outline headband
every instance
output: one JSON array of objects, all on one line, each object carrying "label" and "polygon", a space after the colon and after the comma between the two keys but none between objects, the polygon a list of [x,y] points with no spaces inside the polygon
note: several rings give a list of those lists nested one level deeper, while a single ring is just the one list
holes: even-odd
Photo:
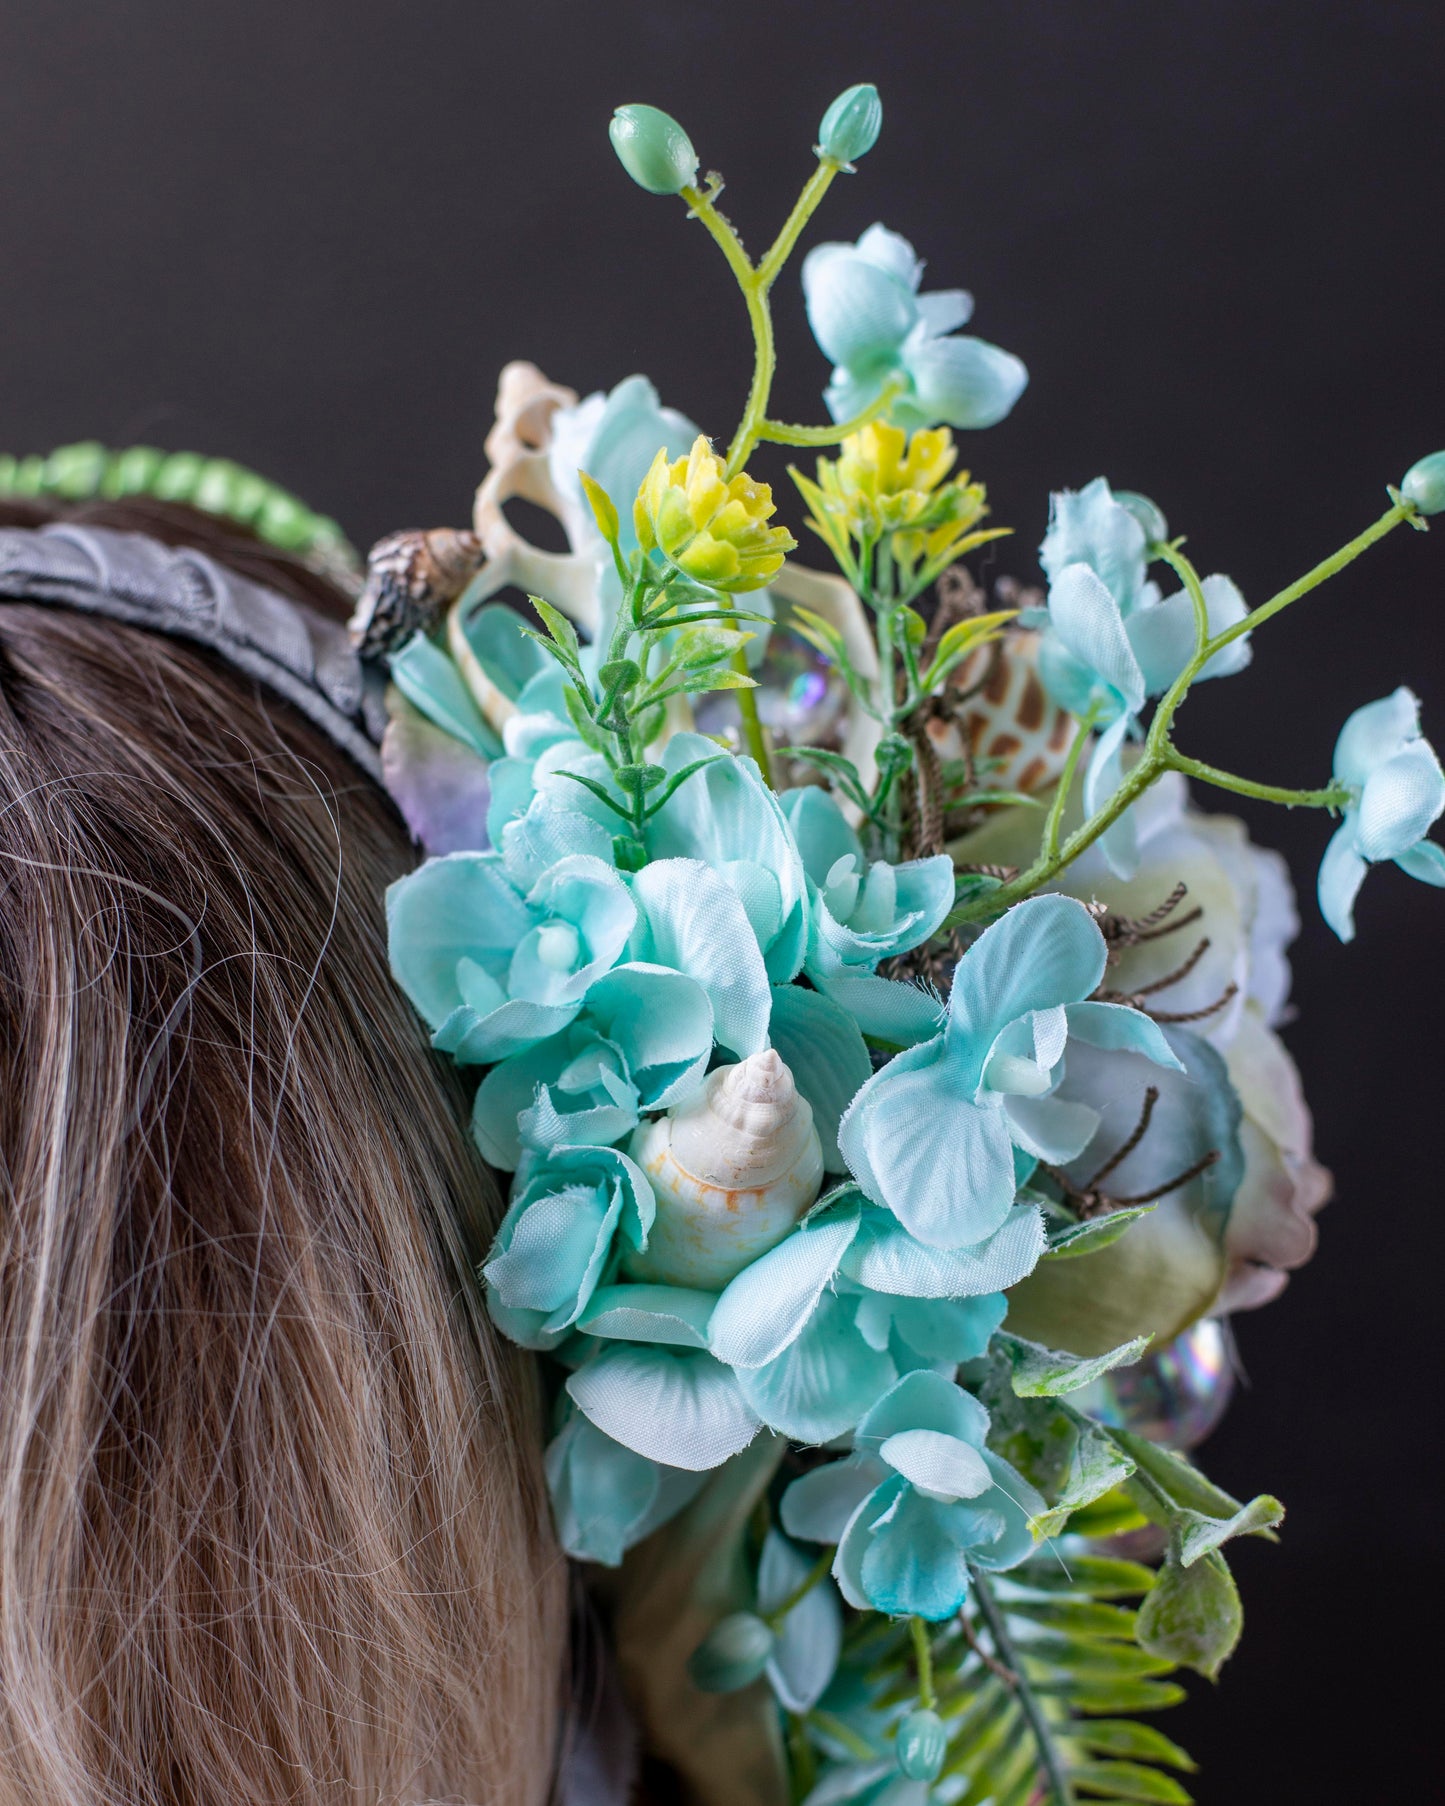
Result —
[{"label": "headband", "polygon": [[383,781],[378,748],[386,724],[384,672],[360,659],[343,626],[313,609],[236,574],[198,550],[167,546],[142,534],[58,523],[35,529],[0,529],[0,599],[51,602],[203,645],[237,669],[267,686],[300,710],[375,781]]}]

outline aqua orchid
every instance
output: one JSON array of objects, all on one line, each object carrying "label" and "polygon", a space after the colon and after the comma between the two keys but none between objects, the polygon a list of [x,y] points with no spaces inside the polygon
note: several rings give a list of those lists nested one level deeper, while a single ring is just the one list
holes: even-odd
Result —
[{"label": "aqua orchid", "polygon": [[1403,686],[1387,697],[1356,710],[1344,724],[1334,752],[1334,778],[1353,793],[1342,822],[1329,843],[1319,871],[1318,892],[1322,915],[1343,942],[1354,936],[1353,905],[1369,864],[1392,860],[1409,875],[1434,886],[1445,886],[1445,848],[1427,838],[1429,829],[1445,810],[1445,776],[1433,747],[1420,735],[1418,698]]},{"label": "aqua orchid", "polygon": [[647,1178],[622,1152],[608,1147],[553,1148],[532,1170],[508,1209],[483,1269],[491,1313],[510,1338],[529,1348],[556,1348],[580,1316],[613,1263],[618,1240],[634,1248],[645,1247],[656,1209]]},{"label": "aqua orchid", "polygon": [[[1103,730],[1089,762],[1084,789],[1085,811],[1094,813],[1123,779],[1122,751],[1148,698],[1162,694],[1185,668],[1195,648],[1194,606],[1184,589],[1164,599],[1147,574],[1147,541],[1137,510],[1121,504],[1102,477],[1078,491],[1053,495],[1049,530],[1039,551],[1050,585],[1038,670],[1058,704]],[[1201,580],[1211,633],[1241,621],[1248,610],[1230,579],[1214,574]],[[1115,872],[1130,875],[1136,856],[1132,818],[1127,814],[1104,838],[1102,849]],[[1244,668],[1252,655],[1245,635],[1215,655],[1199,673],[1200,679],[1229,675]]]},{"label": "aqua orchid", "polygon": [[546,1452],[545,1466],[558,1538],[564,1550],[575,1559],[617,1566],[628,1549],[678,1512],[695,1496],[707,1476],[657,1463],[610,1439],[574,1407]]},{"label": "aqua orchid", "polygon": [[783,1497],[782,1527],[797,1540],[838,1545],[832,1571],[845,1600],[855,1608],[942,1621],[960,1610],[970,1588],[970,1564],[993,1572],[1015,1566],[1034,1549],[1029,1521],[1046,1509],[1043,1499],[1025,1479],[985,1445],[990,1415],[975,1397],[939,1374],[921,1371],[905,1376],[878,1400],[858,1426],[853,1456],[796,1479]]},{"label": "aqua orchid", "polygon": [[992,426],[1008,414],[1027,383],[1027,370],[1017,357],[982,340],[956,333],[972,316],[972,298],[961,289],[919,294],[923,266],[906,239],[876,223],[853,245],[833,243],[816,246],[803,262],[802,278],[809,321],[818,344],[836,366],[824,399],[835,421],[851,420],[876,402],[888,386],[896,390],[886,412],[894,423],[911,429],[946,424],[962,429]]},{"label": "aqua orchid", "polygon": [[472,1118],[473,1135],[485,1159],[506,1171],[518,1167],[524,1145],[541,1150],[575,1144],[602,1145],[617,1142],[637,1125],[640,1111],[665,1109],[691,1091],[704,1075],[713,1044],[713,1017],[707,995],[694,980],[666,968],[631,962],[613,968],[590,987],[583,1012],[561,1033],[492,1067],[476,1093]]},{"label": "aqua orchid", "polygon": [[560,1032],[579,1014],[592,982],[620,961],[637,921],[637,908],[618,874],[592,854],[570,854],[557,860],[524,896],[509,880],[495,854],[457,853],[430,861],[388,888],[386,905],[393,974],[433,1032],[433,1044],[462,1063],[488,1064]]},{"label": "aqua orchid", "polygon": [[810,786],[785,792],[780,799],[808,877],[812,909],[806,968],[814,982],[841,964],[871,972],[879,962],[920,945],[935,933],[954,900],[955,885],[952,860],[944,854],[894,865],[882,860],[868,862],[861,841],[832,796],[819,786]]},{"label": "aqua orchid", "polygon": [[862,1088],[842,1121],[839,1138],[842,1152],[865,1195],[890,1209],[917,1240],[944,1250],[977,1244],[1001,1228],[1013,1206],[1017,1183],[1016,1146],[1025,1158],[1059,1162],[1077,1156],[1098,1125],[1095,1112],[1055,1097],[1071,1035],[1097,1046],[1138,1052],[1167,1067],[1178,1064],[1154,1021],[1121,1005],[1087,1001],[1099,985],[1107,962],[1104,940],[1086,907],[1071,899],[1048,895],[1024,901],[984,932],[959,962],[953,980],[944,1032],[898,1055]]}]

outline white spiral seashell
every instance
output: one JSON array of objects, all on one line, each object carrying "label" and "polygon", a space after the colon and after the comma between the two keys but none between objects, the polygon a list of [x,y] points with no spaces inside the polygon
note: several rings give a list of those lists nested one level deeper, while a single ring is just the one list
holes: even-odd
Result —
[{"label": "white spiral seashell", "polygon": [[774,1050],[767,1050],[713,1071],[694,1095],[665,1116],[638,1126],[628,1150],[649,1178],[658,1209],[646,1252],[628,1256],[625,1268],[632,1279],[713,1290],[723,1286],[753,1260],[781,1241],[819,1195],[825,1169],[810,1105],[798,1094],[790,1070]]}]

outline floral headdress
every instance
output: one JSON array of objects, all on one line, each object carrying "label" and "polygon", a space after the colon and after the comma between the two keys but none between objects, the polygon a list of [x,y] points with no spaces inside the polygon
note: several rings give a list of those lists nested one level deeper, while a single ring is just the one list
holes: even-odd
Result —
[{"label": "floral headdress", "polygon": [[[833,366],[822,427],[773,419],[770,290],[827,188],[876,142],[882,109],[868,85],[842,94],[821,122],[817,168],[770,248],[747,256],[680,125],[649,106],[618,110],[612,144],[643,189],[680,196],[737,278],[756,342],[754,383],[726,454],[636,376],[584,402],[523,364],[506,369],[472,530],[395,535],[374,549],[352,637],[390,679],[381,767],[428,858],[386,897],[393,969],[442,1051],[478,1077],[471,1129],[512,1194],[482,1273],[496,1324],[547,1360],[554,1417],[545,1459],[559,1539],[575,1558],[621,1572],[600,1594],[647,1738],[705,1802],[1062,1805],[1079,1797],[1184,1802],[1188,1756],[1138,1716],[1181,1698],[1172,1670],[1216,1674],[1239,1638],[1242,1608],[1222,1550],[1236,1535],[1274,1537],[1279,1501],[1232,1499],[1187,1458],[1228,1398],[1227,1313],[1269,1300],[1313,1247],[1313,1214],[1328,1193],[1294,1070],[1278,1038],[1296,916],[1282,861],[1188,801],[1187,781],[1340,818],[1320,865],[1319,906],[1342,940],[1371,863],[1444,887],[1445,777],[1404,688],[1348,718],[1327,784],[1298,791],[1235,775],[1179,749],[1175,724],[1194,683],[1243,670],[1257,631],[1396,527],[1445,511],[1445,452],[1414,465],[1374,525],[1253,608],[1226,576],[1201,575],[1150,499],[1097,481],[1054,497],[1037,592],[1001,581],[992,610],[960,560],[1000,534],[952,436],[1003,419],[1028,380],[1018,358],[962,331],[973,304],[961,290],[925,292],[913,247],[881,226],[807,254],[801,274],[811,328]],[[92,607],[115,547],[57,539],[10,535],[0,586]],[[837,573],[806,569],[748,460],[762,442],[824,451],[796,488]],[[0,471],[0,486],[69,493],[117,482],[138,456],[77,447]],[[230,465],[215,493],[336,563],[338,532]],[[214,609],[216,646],[243,664],[275,626],[264,600]],[[513,495],[548,507],[567,530],[566,554],[530,546],[504,512]],[[333,675],[319,719],[369,761],[368,727]],[[322,660],[263,648],[286,682],[322,687]],[[189,632],[168,569],[156,578],[153,626]]]}]

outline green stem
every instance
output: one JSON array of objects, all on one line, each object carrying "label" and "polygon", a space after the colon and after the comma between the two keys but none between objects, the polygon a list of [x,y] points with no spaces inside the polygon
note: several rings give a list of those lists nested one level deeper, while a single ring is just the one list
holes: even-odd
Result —
[{"label": "green stem", "polygon": [[843,1721],[832,1714],[815,1708],[805,1715],[805,1721],[838,1743],[859,1761],[872,1763],[878,1761],[879,1753],[877,1748]]},{"label": "green stem", "polygon": [[790,1593],[786,1595],[779,1605],[762,1615],[764,1622],[776,1632],[785,1619],[808,1594],[815,1588],[830,1571],[834,1558],[834,1551],[829,1547],[818,1559],[808,1573]]},{"label": "green stem", "polygon": [[1040,855],[1043,860],[1057,858],[1063,820],[1082,753],[1092,731],[1094,716],[1091,710],[1078,724],[1078,731],[1068,753],[1045,824]]},{"label": "green stem", "polygon": [[969,1565],[974,1596],[993,1643],[996,1656],[1016,1678],[1015,1694],[1034,1738],[1043,1777],[1048,1785],[1050,1806],[1075,1806],[1074,1797],[1053,1738],[1052,1729],[1023,1671],[1022,1661],[1009,1634],[1004,1616],[983,1573],[971,1561]]},{"label": "green stem", "polygon": [[1198,573],[1192,562],[1179,551],[1177,545],[1164,545],[1157,548],[1158,556],[1172,567],[1184,583],[1193,607],[1196,636],[1196,655],[1209,639],[1209,625],[1207,603]]},{"label": "green stem", "polygon": [[1240,795],[1285,806],[1342,809],[1353,799],[1347,786],[1335,784],[1316,790],[1301,790],[1263,784],[1225,771],[1179,752],[1170,746],[1167,760],[1169,768],[1201,781]]},{"label": "green stem", "polygon": [[882,415],[898,391],[897,383],[888,383],[868,407],[846,421],[825,426],[801,426],[765,418],[759,422],[758,438],[768,442],[799,447],[824,447],[840,443]]},{"label": "green stem", "polygon": [[932,1654],[927,1625],[921,1617],[913,1616],[910,1621],[911,1631],[918,1677],[918,1695],[921,1706],[929,1711],[936,1708],[937,1700],[934,1683]]},{"label": "green stem", "polygon": [[818,167],[809,178],[773,243],[759,261],[756,273],[759,284],[765,291],[772,285],[795,245],[799,236],[843,166],[830,158],[819,158]]}]

